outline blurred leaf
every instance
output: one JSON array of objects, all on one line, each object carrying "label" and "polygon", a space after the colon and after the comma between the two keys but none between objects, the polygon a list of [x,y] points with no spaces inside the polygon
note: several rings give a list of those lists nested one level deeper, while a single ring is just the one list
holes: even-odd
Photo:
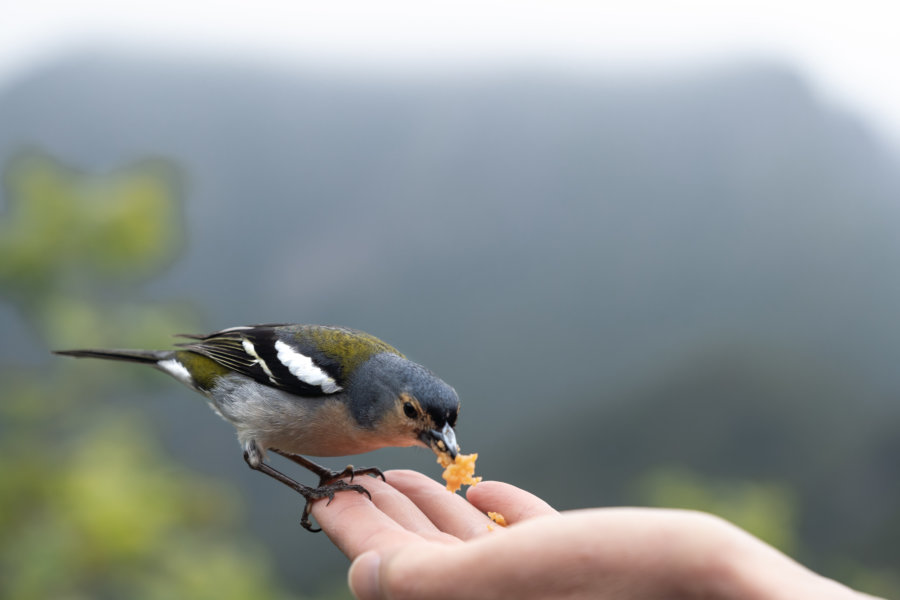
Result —
[{"label": "blurred leaf", "polygon": [[130,347],[163,348],[171,346],[174,332],[190,331],[196,328],[197,310],[182,303],[160,302],[149,305],[141,305],[123,300],[111,306],[107,306],[65,295],[60,295],[46,299],[41,308],[42,316],[40,326],[47,342],[52,348],[97,347],[108,345],[119,347]]},{"label": "blurred leaf", "polygon": [[99,281],[105,285],[134,283],[157,274],[178,256],[183,246],[184,229],[180,215],[180,202],[176,193],[178,181],[174,167],[162,161],[146,161],[108,175],[88,175],[62,165],[43,155],[34,153],[20,156],[11,162],[5,174],[7,213],[0,222],[0,290],[20,304],[26,304],[67,286],[88,294]]},{"label": "blurred leaf", "polygon": [[[4,382],[0,418],[0,596],[12,598],[282,598],[266,552],[238,530],[239,494],[228,485],[191,473],[163,453],[145,414],[99,400],[109,385],[136,385],[135,370],[118,370],[102,365],[50,359],[43,368],[0,365]],[[131,285],[151,277],[176,259],[183,245],[183,227],[174,168],[160,161],[145,162],[109,175],[88,175],[60,165],[44,155],[33,154],[17,158],[7,170],[8,212],[0,220],[0,294],[14,303],[44,344],[59,347],[95,345],[168,346],[172,332],[193,329],[197,311],[182,302],[157,302],[150,306],[130,301]]]},{"label": "blurred leaf", "polygon": [[653,470],[640,477],[636,485],[636,496],[649,505],[700,510],[721,516],[788,554],[795,552],[797,548],[796,505],[792,494],[787,487],[775,484],[746,481],[707,480],[684,468],[662,468]]}]

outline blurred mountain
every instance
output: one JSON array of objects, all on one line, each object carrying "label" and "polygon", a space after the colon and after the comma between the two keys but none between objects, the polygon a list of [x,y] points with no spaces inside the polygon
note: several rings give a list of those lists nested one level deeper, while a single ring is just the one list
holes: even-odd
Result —
[{"label": "blurred mountain", "polygon": [[[181,261],[141,295],[185,298],[205,307],[210,329],[251,322],[289,321],[339,323],[372,331],[436,371],[460,390],[463,401],[459,435],[465,451],[480,451],[483,474],[520,483],[568,507],[628,500],[629,477],[654,464],[676,462],[705,473],[792,482],[804,488],[803,501],[829,497],[828,479],[845,501],[829,500],[803,524],[808,533],[864,506],[893,469],[880,451],[898,445],[883,423],[896,423],[900,346],[900,235],[900,173],[898,161],[863,121],[823,102],[795,71],[764,63],[645,79],[522,71],[479,75],[328,73],[86,54],[44,68],[0,92],[0,162],[31,146],[87,170],[104,170],[152,154],[177,160],[187,176],[188,247]],[[195,454],[198,467],[214,457],[288,519],[297,507],[244,470],[233,441],[211,426],[200,405],[169,430],[173,446]],[[430,457],[389,451],[371,461],[434,470]],[[258,526],[293,549],[298,534],[256,515]],[[180,397],[154,402],[161,423],[185,401]],[[893,486],[877,510],[883,516],[900,503],[900,490]],[[850,473],[863,489],[851,494],[837,479]],[[600,464],[590,482],[564,483]]]}]

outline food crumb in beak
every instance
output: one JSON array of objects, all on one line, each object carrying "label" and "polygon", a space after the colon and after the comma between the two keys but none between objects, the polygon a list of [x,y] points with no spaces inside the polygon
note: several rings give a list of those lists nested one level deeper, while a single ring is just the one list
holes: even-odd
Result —
[{"label": "food crumb in beak", "polygon": [[467,455],[459,454],[453,459],[447,454],[438,454],[437,461],[445,470],[442,474],[443,479],[447,482],[446,486],[448,490],[454,493],[459,490],[462,485],[475,485],[482,480],[482,477],[473,477],[475,470],[475,463],[478,457],[477,453]]}]

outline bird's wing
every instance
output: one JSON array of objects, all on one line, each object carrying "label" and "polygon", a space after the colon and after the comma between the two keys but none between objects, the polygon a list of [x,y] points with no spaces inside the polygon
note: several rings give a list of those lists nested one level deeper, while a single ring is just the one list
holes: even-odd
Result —
[{"label": "bird's wing", "polygon": [[342,391],[348,378],[357,367],[370,357],[381,352],[399,353],[387,344],[365,333],[345,328],[310,325],[255,325],[227,329],[204,336],[182,335],[195,340],[178,346],[207,357],[224,367],[252,378],[259,382],[302,396],[325,396]]}]

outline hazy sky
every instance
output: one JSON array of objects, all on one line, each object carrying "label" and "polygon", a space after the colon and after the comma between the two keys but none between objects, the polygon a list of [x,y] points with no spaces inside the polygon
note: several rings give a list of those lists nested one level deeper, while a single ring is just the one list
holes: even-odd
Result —
[{"label": "hazy sky", "polygon": [[900,148],[900,4],[893,0],[819,1],[794,0],[712,1],[639,0],[618,2],[559,0],[455,0],[447,3],[422,0],[363,0],[341,1],[259,0],[252,2],[165,0],[123,2],[114,0],[0,0],[0,87],[37,64],[84,47],[126,49],[146,53],[173,53],[294,64],[340,65],[393,68],[533,63],[570,68],[632,69],[637,73],[653,72],[649,68],[675,70],[699,64],[720,64],[734,58],[772,58],[798,67],[830,100],[858,112]]}]

